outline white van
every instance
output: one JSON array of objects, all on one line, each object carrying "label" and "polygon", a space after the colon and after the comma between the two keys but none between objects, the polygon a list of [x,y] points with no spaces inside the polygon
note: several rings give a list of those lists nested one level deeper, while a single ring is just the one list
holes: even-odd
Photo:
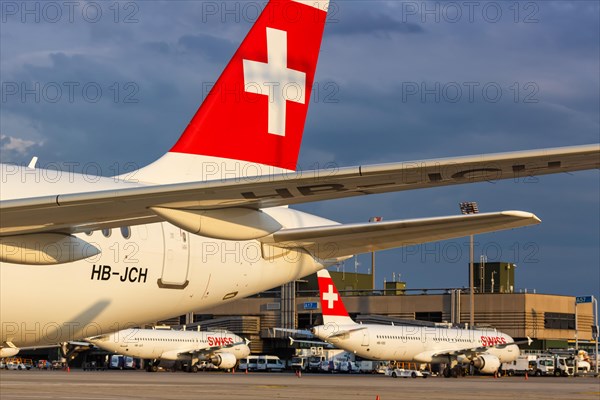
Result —
[{"label": "white van", "polygon": [[240,359],[238,369],[244,371],[246,370],[251,371],[256,371],[257,369],[257,362],[259,357],[257,356],[250,355],[245,358]]},{"label": "white van", "polygon": [[275,371],[279,372],[283,370],[285,366],[282,360],[281,360],[276,356],[266,355],[258,356],[257,365],[257,371]]},{"label": "white van", "polygon": [[128,369],[135,369],[136,365],[135,361],[133,357],[120,355],[112,355],[110,359],[109,368],[112,369],[121,369],[119,370]]}]

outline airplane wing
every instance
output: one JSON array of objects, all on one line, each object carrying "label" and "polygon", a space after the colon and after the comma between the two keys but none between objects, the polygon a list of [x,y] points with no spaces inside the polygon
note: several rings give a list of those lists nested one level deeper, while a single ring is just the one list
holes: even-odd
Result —
[{"label": "airplane wing", "polygon": [[277,247],[289,248],[302,247],[321,259],[335,259],[362,253],[466,236],[470,234],[476,234],[531,225],[541,222],[534,214],[517,211],[503,211],[505,212],[476,214],[370,223],[350,224],[280,230],[260,240]]},{"label": "airplane wing", "polygon": [[485,347],[476,347],[478,348],[452,349],[444,350],[426,351],[418,354],[414,356],[414,360],[421,362],[429,362],[436,357],[465,357],[471,359],[476,357],[488,349]]},{"label": "airplane wing", "polygon": [[286,174],[212,181],[156,185],[122,182],[103,190],[98,190],[90,183],[89,191],[76,193],[58,192],[42,197],[5,199],[0,202],[0,237],[28,233],[71,233],[97,229],[155,222],[165,219],[174,222],[156,211],[167,209],[179,211],[181,219],[188,219],[191,210],[217,211],[232,208],[255,209],[372,194],[504,179],[526,179],[531,176],[600,168],[600,144],[588,145],[463,157],[427,160],[388,164],[294,172]]},{"label": "airplane wing", "polygon": [[280,332],[289,333],[297,335],[302,335],[310,338],[314,337],[313,333],[309,330],[303,330],[286,328],[282,328],[274,327],[276,328],[271,328],[273,329],[273,333]]},{"label": "airplane wing", "polygon": [[[279,332],[290,333],[296,335],[301,335],[310,339],[315,338],[314,334],[308,330],[304,330],[284,328],[278,328],[273,328],[273,333]],[[310,340],[295,338],[291,336],[288,336],[289,342],[291,347],[295,343],[299,343],[315,345],[333,347],[331,343],[320,341]]]},{"label": "airplane wing", "polygon": [[87,342],[71,341],[67,342],[48,345],[32,346],[18,347],[9,341],[7,342],[0,343],[0,353],[7,349],[12,350],[9,356],[15,355],[22,351],[32,351],[44,349],[55,348],[60,348],[63,352],[63,356],[67,355],[72,354],[68,349],[70,348],[74,351],[79,351],[83,348],[84,349],[88,349],[94,347],[93,343]]},{"label": "airplane wing", "polygon": [[321,341],[315,341],[299,339],[294,339],[292,336],[288,337],[290,346],[291,346],[295,343],[299,343],[312,345],[316,345],[324,347],[333,348],[333,344],[327,342]]}]

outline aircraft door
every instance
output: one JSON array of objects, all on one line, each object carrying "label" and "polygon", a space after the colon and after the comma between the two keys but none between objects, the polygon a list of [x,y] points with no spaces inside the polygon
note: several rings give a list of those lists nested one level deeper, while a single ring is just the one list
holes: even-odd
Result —
[{"label": "aircraft door", "polygon": [[158,282],[159,288],[174,289],[183,289],[188,285],[189,257],[190,248],[189,233],[168,223],[162,223],[164,243],[164,255],[162,275]]},{"label": "aircraft door", "polygon": [[367,329],[363,329],[362,332],[363,332],[363,336],[361,345],[364,346],[369,346],[369,330]]}]

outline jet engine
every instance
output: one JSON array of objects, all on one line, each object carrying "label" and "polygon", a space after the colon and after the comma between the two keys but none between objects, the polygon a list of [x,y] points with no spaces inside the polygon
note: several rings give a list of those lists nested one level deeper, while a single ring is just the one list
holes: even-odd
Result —
[{"label": "jet engine", "polygon": [[214,353],[210,358],[211,363],[219,368],[224,369],[230,369],[235,367],[237,360],[235,356],[231,353]]},{"label": "jet engine", "polygon": [[9,357],[11,357],[19,353],[19,348],[9,347],[4,347],[0,348],[0,358]]},{"label": "jet engine", "polygon": [[477,368],[478,368],[481,373],[486,373],[491,374],[497,372],[501,364],[499,358],[493,355],[485,354],[477,357],[471,363]]}]

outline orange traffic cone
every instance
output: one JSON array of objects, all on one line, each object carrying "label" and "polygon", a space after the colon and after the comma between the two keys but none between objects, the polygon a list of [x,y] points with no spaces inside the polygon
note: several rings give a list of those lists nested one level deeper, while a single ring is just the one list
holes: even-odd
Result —
[{"label": "orange traffic cone", "polygon": [[378,394],[376,397],[376,400],[380,400],[380,396]]},{"label": "orange traffic cone", "polygon": [[525,376],[525,380],[528,380],[528,374],[526,371]]},{"label": "orange traffic cone", "polygon": [[246,367],[245,372],[246,376],[248,374],[248,370]]},{"label": "orange traffic cone", "polygon": [[301,378],[302,374],[301,375],[301,370],[298,370],[298,378]]}]

